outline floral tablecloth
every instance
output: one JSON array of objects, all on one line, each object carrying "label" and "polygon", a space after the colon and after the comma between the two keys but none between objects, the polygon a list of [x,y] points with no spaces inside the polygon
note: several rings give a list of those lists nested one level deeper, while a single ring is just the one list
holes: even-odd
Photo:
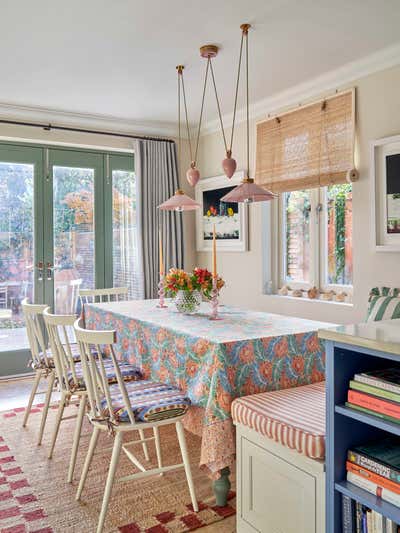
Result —
[{"label": "floral tablecloth", "polygon": [[185,428],[203,437],[200,463],[214,479],[222,468],[233,465],[235,454],[234,430],[230,412],[231,403],[237,397],[272,390],[293,387],[324,380],[325,356],[323,341],[319,340],[316,331],[334,325],[273,314],[226,307],[220,307],[220,321],[209,321],[209,305],[203,303],[199,314],[190,316],[179,314],[171,303],[167,309],[159,309],[155,300],[85,304],[86,326],[93,329],[115,329],[117,333],[116,353],[119,358],[140,365],[145,377],[177,385],[188,395],[193,404],[185,420]]}]

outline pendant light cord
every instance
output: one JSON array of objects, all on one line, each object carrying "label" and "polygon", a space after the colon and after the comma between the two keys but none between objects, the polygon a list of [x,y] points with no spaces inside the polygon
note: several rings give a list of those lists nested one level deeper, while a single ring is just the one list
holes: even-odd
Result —
[{"label": "pendant light cord", "polygon": [[243,48],[244,32],[242,32],[242,34],[240,48],[239,60],[238,67],[236,84],[235,95],[234,106],[232,123],[231,136],[229,150],[230,154],[232,152],[234,133],[237,106],[239,87],[240,76],[241,70],[242,56]]},{"label": "pendant light cord", "polygon": [[196,142],[196,146],[194,158],[191,162],[195,164],[197,159],[199,145],[201,126],[203,114],[204,107],[205,95],[207,83],[209,69],[211,60],[208,57],[205,75],[203,90],[201,108],[198,127],[197,137]]},{"label": "pendant light cord", "polygon": [[191,161],[193,161],[193,157],[192,146],[190,130],[188,116],[187,104],[185,87],[184,80],[183,71],[181,77],[181,82],[183,98],[185,115],[186,126],[188,139],[190,158]]},{"label": "pendant light cord", "polygon": [[250,151],[249,128],[249,71],[248,48],[248,32],[245,33],[246,39],[246,112],[247,134],[247,178],[251,177],[250,176]]},{"label": "pendant light cord", "polygon": [[220,123],[223,139],[224,144],[226,153],[228,153],[228,147],[226,139],[226,137],[224,129],[223,122],[220,105],[217,89],[215,79],[214,72],[211,59],[210,60],[210,69],[211,71],[214,90],[217,104],[217,107]]}]

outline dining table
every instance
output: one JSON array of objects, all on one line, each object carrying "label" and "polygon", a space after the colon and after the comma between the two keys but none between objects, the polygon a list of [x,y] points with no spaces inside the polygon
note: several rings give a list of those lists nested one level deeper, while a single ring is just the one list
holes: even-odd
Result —
[{"label": "dining table", "polygon": [[317,330],[335,325],[299,318],[220,305],[218,312],[218,320],[210,320],[210,303],[202,303],[198,312],[192,315],[182,314],[177,311],[172,301],[167,301],[167,307],[159,308],[157,300],[133,300],[114,302],[84,304],[84,315],[86,328],[116,331],[115,353],[119,359],[138,365],[142,370],[144,378],[168,383],[178,387],[190,398],[191,406],[184,420],[185,429],[201,437],[200,468],[206,471],[212,480],[218,506],[226,504],[230,485],[229,476],[235,461],[235,433],[231,413],[231,404],[235,398],[280,389],[290,388],[325,380],[325,354],[324,341],[318,338]]}]

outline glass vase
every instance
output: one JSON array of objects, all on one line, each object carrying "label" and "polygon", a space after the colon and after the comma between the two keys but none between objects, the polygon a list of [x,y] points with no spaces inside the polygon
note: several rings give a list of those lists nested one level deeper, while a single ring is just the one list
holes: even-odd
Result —
[{"label": "glass vase", "polygon": [[176,295],[174,300],[176,308],[180,313],[189,315],[197,313],[199,310],[202,299],[201,293],[197,290],[191,291],[183,290],[179,290]]}]

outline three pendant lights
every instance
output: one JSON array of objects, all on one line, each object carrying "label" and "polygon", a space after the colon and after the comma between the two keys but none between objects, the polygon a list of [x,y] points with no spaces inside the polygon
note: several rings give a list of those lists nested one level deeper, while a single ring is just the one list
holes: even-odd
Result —
[{"label": "three pendant lights", "polygon": [[[245,177],[241,183],[222,198],[221,201],[234,203],[243,202],[247,203],[271,200],[275,198],[274,194],[256,185],[250,175],[249,110],[249,75],[248,44],[248,33],[251,24],[244,24],[240,25],[241,33],[241,40],[235,92],[233,116],[230,139],[228,145],[224,127],[212,61],[218,53],[218,47],[214,45],[205,45],[200,48],[200,55],[207,60],[204,81],[200,114],[195,143],[193,151],[188,118],[186,94],[183,74],[184,66],[180,65],[176,66],[178,78],[178,160],[181,154],[181,99],[183,103],[191,164],[186,174],[190,186],[195,187],[200,178],[200,173],[197,167],[197,160],[206,91],[208,79],[210,72],[214,90],[222,135],[226,154],[222,164],[223,172],[229,180],[235,173],[237,166],[236,160],[232,156],[237,106],[243,51],[245,49],[246,110],[246,152],[247,156]],[[179,189],[172,197],[158,207],[163,210],[183,211],[196,209],[201,206]]]}]

